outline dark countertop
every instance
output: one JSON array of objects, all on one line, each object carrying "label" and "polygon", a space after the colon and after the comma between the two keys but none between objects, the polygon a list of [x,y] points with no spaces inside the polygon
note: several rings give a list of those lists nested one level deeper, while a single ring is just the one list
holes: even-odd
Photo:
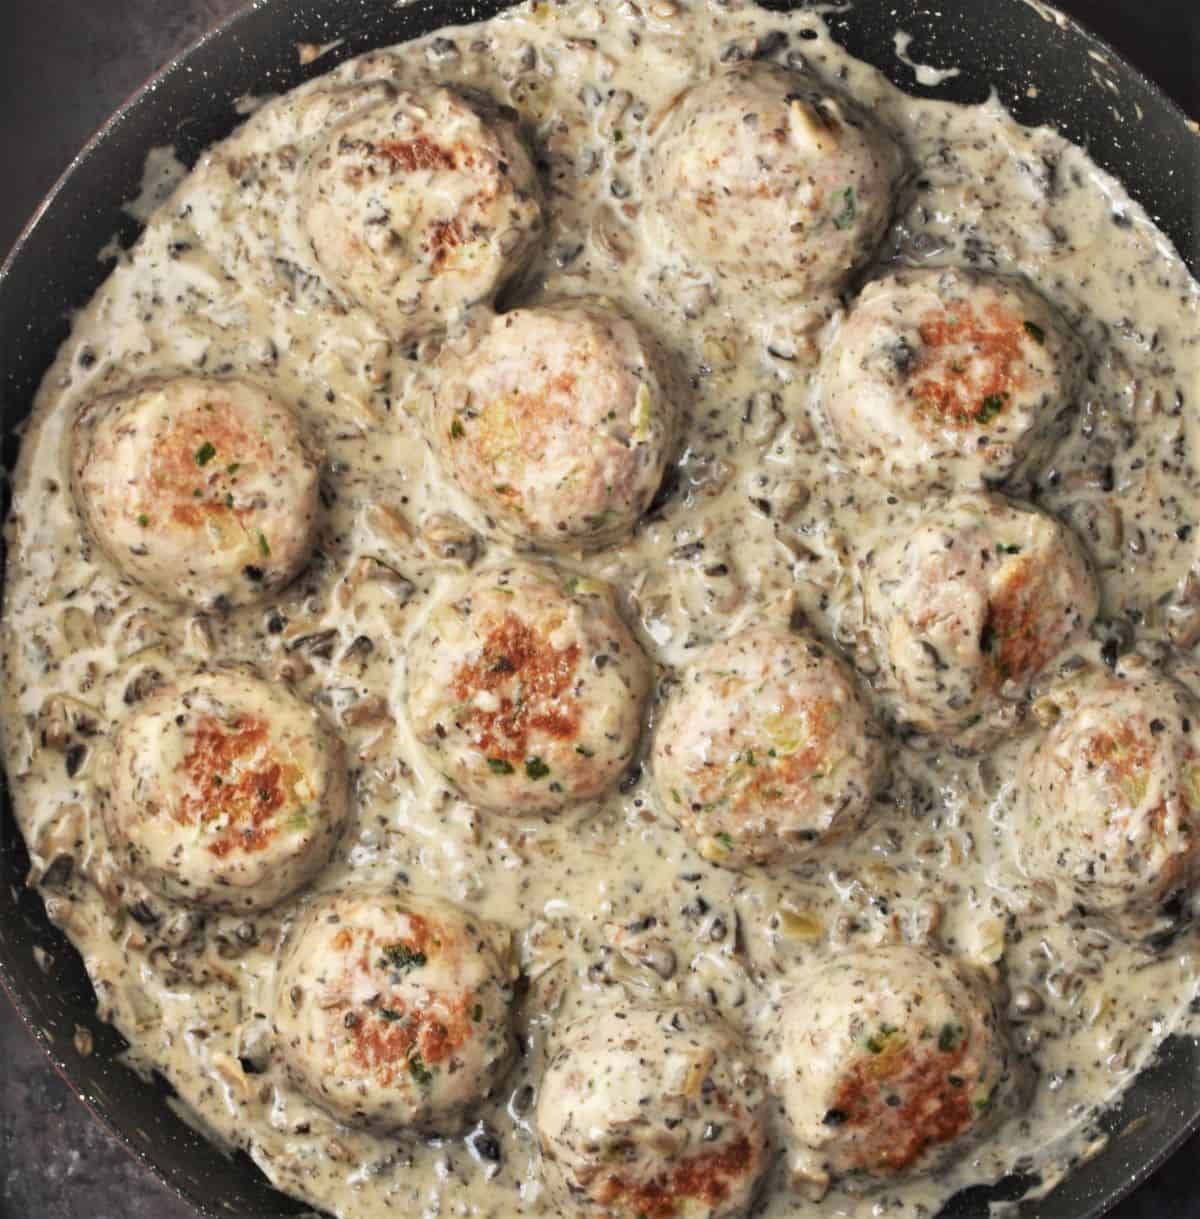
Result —
[{"label": "dark countertop", "polygon": [[[32,4],[10,5],[0,50],[0,162],[7,178],[0,199],[0,254],[8,249],[50,185],[103,119],[161,63],[241,4],[244,0],[37,0]],[[194,1219],[194,1214],[130,1157],[87,1113],[49,1065],[6,1001],[0,998],[0,1219]],[[1063,7],[1080,16],[1168,90],[1192,115],[1200,116],[1200,7],[1195,0],[1059,0]],[[1200,1219],[1200,1189],[1195,1185],[1200,1139],[1197,1135],[1150,1182],[1112,1213],[1112,1219]]]}]

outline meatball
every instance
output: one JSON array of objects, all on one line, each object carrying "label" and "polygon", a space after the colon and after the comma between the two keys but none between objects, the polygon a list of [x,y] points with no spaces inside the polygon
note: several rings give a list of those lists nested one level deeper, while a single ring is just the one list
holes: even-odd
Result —
[{"label": "meatball", "polygon": [[689,1007],[642,1007],[625,1005],[588,1014],[567,1028],[543,1078],[535,1120],[545,1176],[561,1213],[629,1219],[641,1216],[687,1216],[696,1219],[729,1219],[746,1214],[766,1162],[765,1085],[743,1041],[713,1011]]},{"label": "meatball", "polygon": [[885,753],[880,732],[845,666],[814,638],[776,627],[757,627],[711,646],[694,664],[668,702],[656,729],[652,758],[654,784],[660,806],[685,829],[706,859],[731,865],[789,863],[859,826],[885,773]]},{"label": "meatball", "polygon": [[1011,1049],[993,999],[980,976],[947,958],[909,947],[895,946],[853,951],[811,967],[795,978],[772,1018],[769,1074],[784,1108],[792,1142],[790,1153],[794,1181],[819,1196],[834,1179],[861,1174],[869,1179],[930,1170],[962,1150],[964,1142],[986,1130],[999,1112],[1017,1098]]},{"label": "meatball", "polygon": [[1092,673],[1047,696],[1058,717],[1019,774],[1014,841],[1027,874],[1061,884],[1079,905],[1133,929],[1148,925],[1166,901],[1195,883],[1200,852],[1200,704],[1184,687],[1132,659],[1113,673]]},{"label": "meatball", "polygon": [[488,331],[471,351],[454,356],[435,398],[432,426],[433,444],[444,467],[500,535],[546,547],[595,547],[629,534],[657,491],[678,432],[678,412],[657,346],[630,321],[599,302],[584,301],[545,308],[518,310],[494,318]]},{"label": "meatball", "polygon": [[150,888],[171,899],[223,910],[252,910],[270,907],[308,882],[327,863],[350,808],[348,772],[341,742],[316,710],[283,687],[233,669],[202,672],[153,694],[119,727],[114,740],[111,786],[102,803],[103,817],[116,858]]},{"label": "meatball", "polygon": [[350,301],[368,311],[396,339],[404,341],[441,329],[465,306],[491,299],[532,250],[543,226],[535,167],[513,124],[484,102],[440,87],[426,92],[392,94],[333,129],[311,155],[305,180],[304,225],[324,274]]},{"label": "meatball", "polygon": [[689,259],[724,276],[771,286],[782,295],[799,297],[834,290],[873,252],[888,222],[903,160],[894,139],[846,96],[807,76],[765,63],[749,63],[725,71],[685,92],[667,118],[654,156],[648,160],[648,193],[672,243]]},{"label": "meatball", "polygon": [[837,450],[845,462],[898,490],[915,494],[937,486],[947,490],[1002,483],[1041,458],[1061,434],[1079,390],[1085,365],[1084,349],[1056,308],[1020,279],[949,268],[899,271],[867,285],[824,353],[814,396]]},{"label": "meatball", "polygon": [[402,893],[348,893],[320,898],[300,919],[285,941],[275,988],[273,1019],[281,1055],[294,1086],[340,1121],[385,1132],[408,1128],[444,1135],[461,1129],[469,1112],[500,1082],[514,1055],[511,1015],[514,976],[507,934],[445,901]]},{"label": "meatball", "polygon": [[259,387],[246,381],[182,377],[144,383],[88,403],[75,422],[73,472],[75,500],[91,534],[116,566],[163,599],[202,606],[243,604],[259,600],[296,577],[312,550],[319,517],[319,458],[292,411]]},{"label": "meatball", "polygon": [[962,734],[959,744],[973,748],[1013,721],[1032,680],[1052,658],[1087,631],[1098,611],[1098,592],[1094,575],[1075,537],[1055,519],[1035,509],[992,495],[977,494],[958,497],[927,513],[913,530],[868,557],[864,588],[867,617],[882,669],[877,684],[896,720],[922,732],[944,736]]},{"label": "meatball", "polygon": [[544,564],[523,563],[477,573],[461,594],[436,606],[410,646],[408,658],[408,712],[415,736],[426,747],[433,765],[473,803],[490,810],[520,814],[549,811],[604,794],[633,759],[640,733],[642,710],[649,688],[649,664],[614,607],[612,591],[606,584],[563,574]]}]

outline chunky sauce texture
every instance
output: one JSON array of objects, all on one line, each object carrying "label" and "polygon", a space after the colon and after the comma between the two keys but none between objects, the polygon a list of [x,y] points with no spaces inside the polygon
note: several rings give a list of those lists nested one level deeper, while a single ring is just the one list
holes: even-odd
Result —
[{"label": "chunky sauce texture", "polygon": [[[871,549],[911,527],[923,508],[834,460],[809,403],[816,360],[845,306],[837,299],[787,299],[751,277],[726,276],[718,289],[673,261],[642,198],[652,135],[673,97],[716,65],[759,55],[836,82],[898,135],[911,170],[877,261],[1024,273],[1059,308],[1088,348],[1087,376],[1065,440],[1011,492],[1031,499],[1076,530],[1101,581],[1100,625],[1049,667],[1105,666],[1129,651],[1191,683],[1200,624],[1196,406],[1200,393],[1200,293],[1176,253],[1122,188],[1052,130],[1021,128],[995,103],[969,108],[910,98],[837,48],[814,12],[777,15],[736,0],[538,3],[488,21],[364,56],[259,109],[180,183],[80,317],[38,394],[17,470],[4,615],[3,757],[47,911],[83,954],[103,1014],[129,1039],[133,1064],[162,1071],[204,1130],[249,1153],[279,1187],[341,1217],[552,1215],[531,1133],[531,1110],[560,1024],[618,991],[714,1007],[753,1041],[791,970],[821,955],[884,942],[937,943],[1002,983],[1017,1053],[1033,1079],[1029,1103],[931,1177],[897,1178],[866,1197],[837,1185],[816,1210],[788,1187],[783,1120],[775,1111],[763,1215],[934,1214],[955,1191],[1020,1168],[1053,1183],[1096,1140],[1096,1119],[1172,1031],[1186,1031],[1199,970],[1193,933],[1170,923],[1137,942],[1075,912],[1068,894],[1025,877],[1010,844],[1013,777],[1044,730],[1035,715],[985,753],[965,757],[922,737],[890,739],[891,773],[862,829],[793,866],[735,872],[701,858],[659,808],[638,765],[609,796],[549,817],[484,814],[455,797],[412,738],[404,717],[405,647],[432,605],[507,549],[477,532],[473,509],[439,476],[422,431],[437,377],[437,336],[394,344],[365,312],[344,309],[307,267],[297,210],[299,150],[320,136],[321,97],[336,84],[467,85],[516,110],[540,171],[548,230],[502,307],[582,296],[609,297],[663,343],[692,390],[676,462],[632,540],[559,560],[569,571],[615,584],[625,618],[657,667],[658,705],[693,651],[746,624],[799,618],[849,656],[870,684],[860,573]],[[448,898],[512,931],[519,970],[518,1060],[462,1138],[384,1137],[342,1126],[296,1091],[272,1051],[269,1008],[283,935],[314,892],[385,885]],[[334,858],[306,894],[252,916],[131,905],[96,806],[112,727],[160,683],[217,660],[250,664],[323,708],[348,746],[355,807]],[[70,426],[85,402],[140,379],[181,374],[246,376],[293,404],[323,453],[321,534],[309,567],[267,604],[198,613],[155,600],[84,543],[70,492]],[[478,711],[501,757],[520,761],[528,723],[573,715],[558,695],[564,656],[541,652],[502,622],[494,646],[526,670],[548,705]],[[1002,360],[1014,337],[987,316],[960,320]],[[932,367],[929,400],[952,427],[974,409],[942,388]],[[247,722],[212,745],[253,759],[256,725]],[[369,1026],[358,1044],[363,1055],[391,1054],[388,1028]],[[383,151],[416,164],[449,153],[409,142]],[[719,1194],[722,1176],[711,1160],[689,1190]],[[275,802],[290,780],[282,772],[261,783]],[[647,1215],[672,1213],[647,1196]]]}]

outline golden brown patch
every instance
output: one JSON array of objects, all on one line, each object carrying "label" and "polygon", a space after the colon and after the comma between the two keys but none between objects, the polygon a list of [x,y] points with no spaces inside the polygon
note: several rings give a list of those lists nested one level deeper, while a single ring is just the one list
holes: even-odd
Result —
[{"label": "golden brown patch", "polygon": [[206,825],[222,817],[227,822],[206,847],[213,854],[222,859],[236,849],[249,852],[265,849],[279,828],[277,814],[292,802],[300,773],[295,764],[277,761],[270,750],[267,722],[248,716],[240,717],[229,726],[208,715],[199,722],[182,765],[191,786],[176,809],[175,818],[184,825]]},{"label": "golden brown patch", "polygon": [[1047,632],[1039,612],[1049,596],[1044,575],[1032,558],[1024,558],[1012,565],[1010,574],[997,594],[989,601],[981,643],[999,681],[1028,679],[1038,672],[1061,643],[1060,631]]},{"label": "golden brown patch", "polygon": [[[490,758],[516,765],[525,761],[530,737],[536,732],[566,741],[578,735],[581,715],[578,700],[570,694],[582,649],[576,643],[560,650],[551,646],[516,615],[510,613],[491,625],[479,661],[459,667],[451,685],[455,697],[462,705],[460,724],[474,728],[480,749]],[[500,706],[494,711],[485,711],[474,704],[473,699],[481,690],[496,696]]]},{"label": "golden brown patch", "polygon": [[394,168],[410,173],[420,170],[451,170],[456,168],[456,159],[453,152],[422,135],[410,140],[385,140],[375,145],[375,151],[389,160]]},{"label": "golden brown patch", "polygon": [[464,238],[459,220],[453,219],[436,221],[431,225],[429,247],[431,255],[431,266],[435,272],[441,270],[453,250],[463,244]]},{"label": "golden brown patch", "polygon": [[743,1180],[753,1167],[756,1156],[754,1148],[747,1137],[743,1136],[720,1152],[688,1158],[675,1167],[671,1173],[646,1184],[634,1185],[614,1176],[607,1178],[597,1193],[596,1200],[606,1207],[621,1202],[629,1213],[651,1219],[670,1219],[679,1213],[681,1201],[692,1199],[701,1201],[710,1208],[715,1208],[729,1196],[731,1181]]},{"label": "golden brown patch", "polygon": [[973,1080],[955,1074],[967,1057],[967,1045],[959,1029],[954,1047],[942,1050],[934,1040],[914,1047],[894,1032],[885,1038],[880,1052],[858,1057],[842,1080],[829,1113],[837,1115],[837,1124],[869,1133],[863,1141],[858,1162],[861,1168],[896,1170],[907,1168],[929,1148],[952,1140],[971,1126],[976,1112],[972,1091]]},{"label": "golden brown patch", "polygon": [[[1153,754],[1152,743],[1130,723],[1122,723],[1110,731],[1097,731],[1090,734],[1083,747],[1083,759],[1089,769],[1101,769],[1109,786],[1119,791],[1131,809],[1139,806],[1145,798],[1148,787],[1148,772]],[[1160,819],[1164,810],[1159,810]]]},{"label": "golden brown patch", "polygon": [[[485,407],[478,426],[469,433],[479,461],[493,468],[516,451],[528,460],[536,461],[545,453],[548,441],[565,430],[574,431],[578,428],[574,397],[577,381],[575,374],[565,371],[551,376],[543,369],[531,375],[524,384],[489,402]],[[584,368],[589,360],[580,349],[570,359]],[[497,488],[498,494],[519,498],[519,492],[508,486]]]},{"label": "golden brown patch", "polygon": [[270,453],[259,436],[246,427],[227,399],[213,398],[200,404],[174,419],[152,448],[146,484],[129,510],[144,528],[160,523],[163,517],[190,528],[196,528],[212,517],[229,516],[244,521],[251,511],[234,506],[232,497],[237,485],[238,470],[247,463],[269,460]]},{"label": "golden brown patch", "polygon": [[[962,428],[983,426],[1006,410],[1012,393],[1022,385],[1022,349],[1025,332],[1023,321],[995,304],[988,307],[982,319],[969,304],[962,302],[945,310],[929,312],[918,327],[923,345],[908,393],[920,413],[935,416],[939,422]],[[983,365],[983,375],[968,378],[967,373]]]},{"label": "golden brown patch", "polygon": [[354,1060],[380,1084],[387,1087],[407,1073],[421,1085],[426,1071],[443,1063],[465,1044],[472,1035],[474,996],[469,992],[450,1003],[443,1002],[440,997],[426,996],[424,1002],[410,1006],[397,996],[384,994],[376,1005],[357,1011],[351,1034]]},{"label": "golden brown patch", "polygon": [[763,804],[787,798],[826,773],[835,759],[831,758],[829,744],[840,714],[835,702],[827,699],[815,699],[808,702],[789,701],[766,723],[764,733],[756,734],[756,744],[737,753],[724,768],[696,767],[691,772],[698,793],[705,804],[724,805],[735,815],[757,812]]},{"label": "golden brown patch", "polygon": [[333,939],[334,946],[344,954],[359,940],[359,953],[353,965],[380,987],[368,1003],[358,1008],[342,1003],[354,1061],[386,1087],[407,1073],[422,1087],[429,1083],[428,1071],[454,1054],[473,1034],[475,999],[470,991],[450,1001],[445,996],[426,992],[415,1000],[403,998],[394,974],[405,980],[412,974],[419,985],[420,971],[451,940],[439,926],[419,914],[406,914],[406,934],[377,939],[373,930],[340,929]]}]

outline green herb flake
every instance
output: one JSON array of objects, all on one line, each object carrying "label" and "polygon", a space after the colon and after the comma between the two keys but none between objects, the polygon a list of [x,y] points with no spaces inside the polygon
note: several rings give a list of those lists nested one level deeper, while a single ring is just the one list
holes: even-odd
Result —
[{"label": "green herb flake", "polygon": [[1003,554],[1016,555],[1021,553],[1021,547],[1018,545],[1008,544],[1001,542],[997,542],[995,547],[998,554]]},{"label": "green herb flake", "polygon": [[258,537],[259,549],[263,556],[269,557],[271,553],[270,545],[264,533],[259,530]]},{"label": "green herb flake", "polygon": [[306,809],[302,808],[292,813],[286,823],[286,827],[293,832],[303,832],[309,829],[312,823],[312,819]]},{"label": "green herb flake", "polygon": [[963,1036],[962,1026],[952,1023],[946,1023],[941,1027],[938,1037],[938,1050],[944,1053],[952,1052],[960,1047]]},{"label": "green herb flake", "polygon": [[452,440],[461,439],[465,434],[465,430],[460,420],[456,417],[451,423],[449,434]]},{"label": "green herb flake", "polygon": [[525,774],[532,780],[537,781],[542,779],[550,774],[550,769],[540,757],[536,756],[532,756],[526,759],[525,766]]},{"label": "green herb flake", "polygon": [[195,462],[200,468],[206,465],[216,456],[216,448],[211,442],[206,441],[196,450],[195,457]]},{"label": "green herb flake", "polygon": [[887,1043],[888,1039],[898,1032],[897,1027],[884,1024],[879,1027],[878,1032],[867,1039],[865,1044],[869,1052],[876,1055],[882,1053]]},{"label": "green herb flake", "polygon": [[1026,320],[1024,323],[1024,330],[1040,345],[1044,345],[1046,336],[1044,329],[1032,321]]},{"label": "green herb flake", "polygon": [[382,951],[382,957],[377,966],[382,969],[388,969],[398,974],[402,975],[425,965],[428,961],[425,953],[413,949],[402,942],[385,946]]},{"label": "green herb flake", "polygon": [[575,744],[575,752],[586,758],[590,758],[594,756],[594,750],[582,744]]},{"label": "green herb flake", "polygon": [[232,493],[226,493],[224,501],[225,505],[228,509],[232,509],[234,506],[234,499]]},{"label": "green herb flake", "polygon": [[226,472],[230,475],[234,475],[240,470],[240,463],[234,462],[227,465]]},{"label": "green herb flake", "polygon": [[601,513],[585,516],[585,524],[590,531],[601,531],[607,529],[617,520],[617,515],[613,509],[605,509]]},{"label": "green herb flake", "polygon": [[423,1089],[427,1089],[432,1085],[434,1078],[434,1073],[425,1063],[420,1053],[414,1055],[408,1060],[409,1071],[416,1083]]},{"label": "green herb flake", "polygon": [[717,840],[724,846],[726,850],[732,850],[734,847],[734,838],[727,832],[721,832],[716,835]]},{"label": "green herb flake", "polygon": [[149,517],[144,513],[137,516],[137,523],[142,527],[148,526],[149,522]]},{"label": "green herb flake", "polygon": [[622,129],[614,129],[612,136],[614,143],[619,144],[623,142],[624,136]]},{"label": "green herb flake", "polygon": [[401,1013],[389,1008],[381,1008],[378,1013],[384,1020],[390,1023],[400,1021],[402,1017]]},{"label": "green herb flake", "polygon": [[1004,407],[1007,395],[1001,393],[986,396],[975,416],[976,423],[987,423],[998,415]]},{"label": "green herb flake", "polygon": [[503,758],[488,758],[487,763],[488,767],[493,773],[501,775],[510,775],[514,773],[514,767],[510,762]]},{"label": "green herb flake", "polygon": [[841,200],[840,210],[834,215],[833,220],[834,227],[840,231],[848,229],[857,217],[857,211],[855,191],[852,185],[847,187],[835,195],[835,200]]},{"label": "green herb flake", "polygon": [[476,1023],[482,1022],[483,1014],[483,1009],[482,1004],[476,1003],[472,1010],[472,1020]]}]

